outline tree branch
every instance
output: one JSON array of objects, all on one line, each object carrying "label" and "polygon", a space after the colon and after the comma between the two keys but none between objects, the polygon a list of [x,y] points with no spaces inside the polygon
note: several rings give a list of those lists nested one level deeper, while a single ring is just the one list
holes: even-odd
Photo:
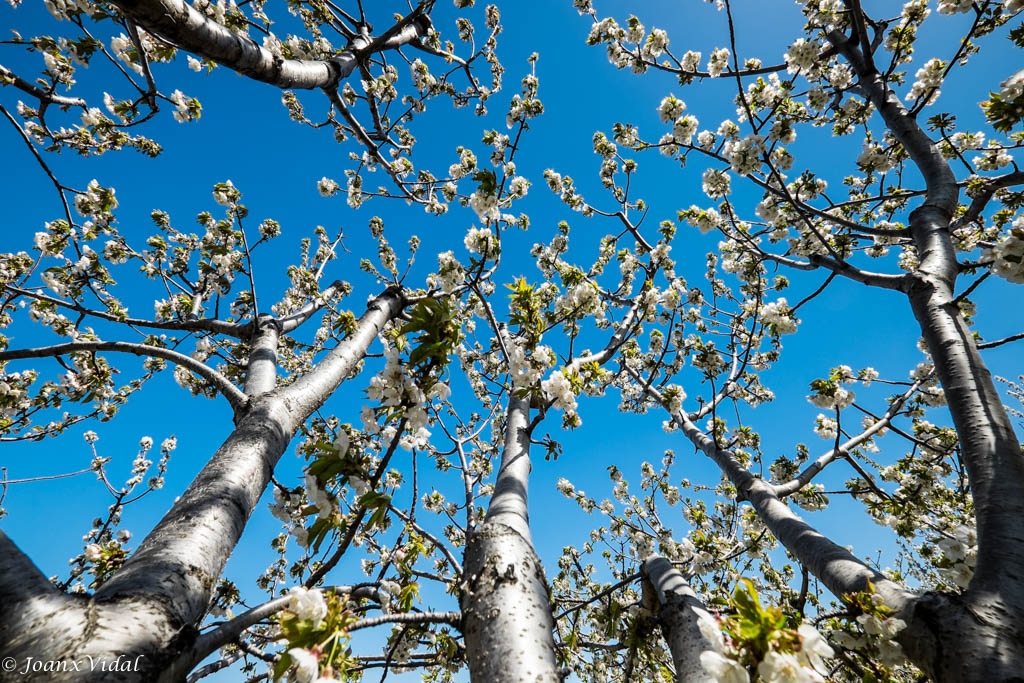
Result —
[{"label": "tree branch", "polygon": [[257,331],[250,350],[246,372],[245,392],[249,397],[272,390],[277,384],[277,356],[281,327],[277,321],[268,315],[259,317],[257,321]]},{"label": "tree branch", "polygon": [[888,605],[908,618],[914,597],[902,587],[854,556],[847,550],[821,534],[793,512],[776,494],[773,487],[744,468],[731,450],[720,447],[709,437],[681,409],[670,414],[689,441],[712,460],[736,488],[738,500],[747,500],[774,536],[836,596],[864,591],[869,581],[885,600]]},{"label": "tree branch", "polygon": [[339,280],[334,282],[326,289],[313,301],[309,302],[299,309],[278,319],[277,321],[281,328],[281,333],[288,333],[299,327],[318,311],[323,309],[325,303],[341,290],[345,283]]},{"label": "tree branch", "polygon": [[715,649],[702,633],[699,625],[701,620],[708,620],[714,623],[713,619],[681,573],[665,558],[653,554],[646,559],[642,566],[645,593],[649,590],[653,592],[658,606],[657,614],[675,666],[676,680],[680,683],[705,683],[709,679],[700,661],[701,652]]},{"label": "tree branch", "polygon": [[531,467],[529,450],[530,446],[529,427],[530,398],[511,395],[506,415],[505,440],[494,491],[489,504],[486,518],[487,522],[500,523],[514,530],[528,542],[532,544],[529,522],[527,499],[528,483]]},{"label": "tree branch", "polygon": [[950,227],[954,230],[975,221],[979,218],[996,192],[1000,189],[1024,183],[1024,171],[1016,170],[1001,176],[989,178],[985,180],[983,189],[973,198],[965,213],[955,220]]},{"label": "tree branch", "polygon": [[386,323],[398,316],[404,309],[407,303],[403,289],[392,285],[370,303],[367,311],[357,322],[355,332],[338,345],[308,373],[281,391],[288,400],[295,400],[302,406],[301,411],[307,414],[318,408],[348,376],[371,342],[381,331]]},{"label": "tree branch", "polygon": [[390,623],[412,623],[416,624],[437,623],[444,623],[459,627],[462,620],[461,612],[451,611],[447,612],[415,612],[392,614],[386,614],[357,621],[348,627],[348,632]]},{"label": "tree branch", "polygon": [[907,284],[907,278],[903,275],[895,275],[865,271],[857,268],[845,261],[841,261],[815,254],[810,254],[809,259],[811,264],[825,268],[837,274],[865,285],[900,291],[904,291]]},{"label": "tree branch", "polygon": [[237,339],[242,339],[250,334],[253,323],[232,323],[216,319],[202,319],[171,321],[156,321],[122,317],[103,311],[88,308],[76,302],[70,302],[38,292],[8,285],[6,289],[17,294],[72,310],[83,315],[123,324],[134,327],[191,332],[207,331],[225,335]]},{"label": "tree branch", "polygon": [[[286,594],[253,608],[235,617],[198,637],[190,648],[179,656],[185,671],[189,670],[210,654],[227,644],[234,642],[248,629],[284,609],[292,598]],[[320,589],[326,591],[347,595],[354,599],[365,597],[376,600],[377,590],[371,586],[334,586]]]},{"label": "tree branch", "polygon": [[55,357],[78,352],[87,352],[104,351],[126,353],[142,357],[160,358],[181,366],[198,375],[210,383],[226,398],[233,409],[237,412],[246,406],[248,399],[230,380],[205,364],[189,356],[173,350],[150,345],[126,342],[76,341],[50,346],[0,352],[0,361],[34,358]]},{"label": "tree branch", "polygon": [[[213,587],[269,482],[274,468],[301,424],[325,401],[328,394],[350,374],[385,324],[400,312],[401,296],[397,290],[388,290],[369,303],[367,310],[356,323],[356,330],[333,350],[330,355],[297,383],[253,397],[237,423],[237,427],[122,567],[94,595],[97,601],[131,600],[160,610],[170,623],[186,629],[197,625],[207,610]],[[187,671],[178,670],[161,673],[162,680],[180,680]]]},{"label": "tree branch", "polygon": [[47,92],[18,76],[0,63],[0,85],[12,85],[39,100],[41,104],[55,104],[62,107],[80,107],[84,109],[88,107],[86,101],[80,98],[67,97]]},{"label": "tree branch", "polygon": [[183,0],[114,0],[114,4],[128,17],[149,32],[185,50],[228,67],[248,77],[282,88],[313,89],[334,87],[356,69],[359,60],[366,54],[399,47],[423,36],[430,27],[429,18],[422,12],[423,4],[381,37],[355,38],[347,50],[329,60],[310,60],[284,59],[263,48],[247,35],[235,33],[194,9]]},{"label": "tree branch", "polygon": [[1018,333],[1001,339],[988,342],[983,342],[978,344],[978,349],[986,349],[993,348],[1024,339],[1024,333]]},{"label": "tree branch", "polygon": [[839,457],[848,455],[850,450],[870,439],[880,431],[890,425],[893,418],[897,415],[904,405],[920,387],[922,380],[918,380],[905,393],[894,399],[885,413],[868,428],[856,436],[820,456],[793,479],[787,482],[774,486],[774,492],[780,499],[797,492],[813,480],[826,466]]}]

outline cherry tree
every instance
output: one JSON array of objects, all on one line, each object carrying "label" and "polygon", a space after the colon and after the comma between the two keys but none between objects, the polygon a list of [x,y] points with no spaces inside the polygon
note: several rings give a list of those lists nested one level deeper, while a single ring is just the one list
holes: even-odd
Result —
[{"label": "cherry tree", "polygon": [[[130,477],[121,488],[113,484],[93,430],[84,434],[95,455],[90,466],[116,498],[105,518],[97,518],[67,580],[48,580],[5,534],[3,592],[11,609],[0,639],[15,671],[40,680],[79,679],[85,662],[93,680],[182,680],[207,656],[226,646],[225,656],[191,674],[198,679],[244,656],[302,680],[374,666],[373,657],[360,665],[343,643],[358,629],[399,623],[378,665],[392,666],[428,633],[434,636],[427,663],[446,669],[462,658],[448,631],[463,621],[459,613],[411,610],[420,573],[455,592],[462,562],[416,518],[417,496],[401,505],[393,495],[406,475],[388,467],[397,450],[425,451],[427,430],[450,391],[444,373],[461,339],[462,306],[486,307],[483,298],[459,303],[469,291],[484,297],[500,255],[501,233],[526,221],[508,212],[530,185],[514,173],[518,136],[540,107],[531,78],[508,104],[507,122],[517,135],[484,133],[492,163],[480,168],[473,150],[459,148],[455,162],[437,173],[412,165],[416,119],[439,97],[486,114],[486,101],[501,88],[502,70],[493,53],[500,26],[496,7],[455,21],[458,38],[446,41],[431,23],[432,1],[408,8],[377,33],[360,2],[352,8],[296,5],[275,21],[258,5],[162,3],[47,3],[69,37],[15,35],[12,44],[42,57],[33,77],[4,66],[3,81],[25,99],[1,111],[53,184],[58,216],[35,235],[34,250],[4,254],[4,326],[36,325],[43,343],[16,349],[4,338],[4,435],[12,441],[55,437],[84,419],[108,420],[156,375],[171,367],[176,383],[192,394],[224,399],[233,411],[234,429],[159,523],[129,552],[130,535],[117,530],[126,506],[162,486],[176,438],[165,439],[153,477],[152,438],[143,437]],[[347,204],[355,208],[374,194],[393,195],[441,215],[453,200],[472,207],[488,227],[467,235],[468,263],[443,252],[435,272],[417,287],[409,283],[377,217],[369,221],[377,258],[359,262],[372,289],[367,304],[352,312],[339,305],[354,289],[350,281],[323,282],[331,262],[344,249],[343,238],[319,227],[299,245],[282,292],[270,301],[256,294],[269,281],[258,259],[283,230],[274,218],[252,225],[240,190],[229,180],[213,186],[213,209],[197,216],[203,234],[181,231],[168,211],[152,211],[156,233],[149,236],[118,228],[116,190],[95,180],[79,190],[61,180],[49,154],[67,149],[89,157],[130,147],[156,157],[162,146],[138,132],[169,103],[175,121],[185,124],[202,116],[202,103],[178,90],[162,90],[160,65],[179,60],[195,71],[225,68],[282,89],[287,116],[300,124],[327,131],[338,143],[356,142],[345,180]],[[468,500],[460,508],[473,522],[493,452],[505,451],[510,464],[499,469],[489,516],[467,552],[467,563],[496,564],[501,553],[531,554],[527,527],[515,525],[527,543],[503,549],[500,522],[524,509],[525,492],[513,484],[528,472],[528,442],[505,425],[528,422],[528,398],[515,398],[501,411],[451,427],[453,444],[476,443],[485,428],[510,431],[505,449],[481,449],[462,464]],[[220,579],[226,562],[268,486],[286,530],[273,544],[282,557],[258,581],[273,599],[233,618],[223,618],[240,600],[236,585]],[[361,373],[371,345],[380,338],[386,361],[366,390],[372,403],[345,423],[320,411],[342,382]],[[384,542],[402,549],[383,561],[376,580],[321,591],[319,587],[355,543],[385,555]],[[481,570],[479,585],[463,599],[468,648],[490,652],[494,646],[486,600],[497,584]],[[305,486],[288,487],[274,476],[275,467],[297,433],[307,464]],[[84,68],[107,69],[110,80],[100,108],[76,94]],[[133,286],[155,285],[152,316],[135,317]],[[307,118],[300,90],[320,89],[320,120]],[[544,576],[538,572],[526,594],[547,612]],[[362,180],[375,171],[387,177],[388,189],[365,191]],[[301,557],[285,572],[288,538],[295,538]],[[321,195],[334,196],[342,186],[326,176],[317,183]],[[373,540],[396,522],[404,528],[395,538]],[[507,354],[518,350],[519,331],[507,333]],[[489,372],[509,371],[518,351]],[[120,387],[114,375],[128,372],[138,376]],[[420,241],[409,235],[410,266]],[[416,569],[437,557],[437,570]],[[33,367],[16,371],[13,366],[32,359]],[[142,357],[137,366],[114,359]],[[553,667],[553,643],[544,661]],[[39,359],[52,359],[49,374]]]},{"label": "cherry tree", "polygon": [[[617,634],[621,648],[587,665],[602,671],[619,664],[654,679],[666,656],[651,657],[641,636],[658,614],[676,670],[689,680],[810,680],[928,676],[940,680],[1014,679],[1021,669],[1020,504],[1024,475],[1021,448],[982,353],[1021,337],[981,342],[975,329],[976,298],[997,280],[1021,283],[1021,172],[1017,169],[1022,71],[995,76],[989,97],[976,112],[947,112],[939,90],[975,62],[985,46],[1008,39],[1020,47],[1021,30],[1004,28],[1022,6],[1017,2],[908,2],[898,9],[857,2],[800,2],[804,30],[793,30],[783,54],[751,54],[737,25],[744,8],[719,0],[722,44],[703,46],[690,35],[671,35],[636,16],[615,18],[599,3],[573,3],[593,23],[588,43],[605,48],[613,66],[652,78],[669,73],[676,81],[655,104],[664,131],[649,137],[628,121],[593,139],[611,202],[586,201],[569,179],[549,173],[552,188],[573,208],[619,222],[636,236],[639,251],[666,251],[679,242],[676,222],[662,222],[657,234],[638,228],[648,208],[638,194],[636,154],[660,152],[685,168],[697,166],[705,201],[678,208],[679,228],[718,233],[722,240],[709,256],[705,285],[688,289],[689,308],[658,313],[667,329],[625,357],[621,386],[629,409],[666,411],[666,429],[680,434],[720,469],[719,499],[710,510],[699,496],[685,497],[674,483],[675,454],[667,454],[660,468],[645,463],[637,494],[616,470],[614,499],[599,503],[565,483],[564,492],[586,509],[598,506],[609,519],[582,553],[571,550],[554,585],[587,616],[563,627],[573,640],[610,640],[600,632]],[[801,329],[797,312],[843,278],[906,300],[920,328],[922,360],[905,378],[880,378],[901,388],[877,408],[858,398],[853,388],[879,382],[876,370],[839,365],[811,383],[809,401],[821,409],[812,430],[832,445],[815,458],[804,445],[772,462],[750,409],[773,398],[762,376],[782,353],[782,337]],[[844,463],[849,477],[832,495],[851,495],[878,524],[891,528],[906,551],[900,570],[884,570],[819,532],[794,510],[821,510],[830,503],[819,481]],[[652,597],[609,601],[593,595],[586,557],[602,545],[618,579],[643,571]],[[803,137],[855,138],[861,151],[831,168],[804,165],[814,156]],[[702,110],[721,116],[695,88],[712,87],[714,78],[730,83],[734,113],[710,125]],[[685,539],[671,529],[665,509],[681,502],[691,530]],[[797,302],[777,294],[822,272],[825,280]],[[961,15],[956,34],[939,46],[920,37]],[[831,611],[808,579],[829,590],[836,604]],[[831,642],[800,622],[809,613]],[[653,554],[655,550],[688,569],[688,577]],[[892,454],[899,438],[909,445],[903,458]],[[687,405],[686,392],[700,392],[696,409]],[[703,605],[689,585],[704,585]],[[960,130],[957,114],[973,123]],[[706,605],[725,605],[713,617]]]},{"label": "cherry tree", "polygon": [[[553,155],[529,173],[530,127],[543,112],[537,55],[517,66],[498,61],[504,7],[455,4],[287,3],[91,2],[46,2],[55,24],[7,42],[16,60],[0,67],[8,134],[44,173],[51,215],[30,244],[0,256],[0,439],[32,442],[84,433],[91,474],[111,493],[112,505],[91,524],[66,576],[49,577],[2,531],[0,648],[26,680],[200,680],[232,665],[252,679],[345,680],[419,669],[427,680],[452,680],[467,667],[473,680],[717,680],[1012,679],[1020,668],[1019,523],[1022,449],[981,353],[1019,339],[980,341],[976,300],[988,289],[1023,280],[1017,126],[1023,111],[1020,73],[999,74],[982,110],[944,113],[939,91],[1001,40],[1022,41],[1008,23],[1021,8],[1017,0],[873,8],[851,1],[799,2],[775,54],[748,54],[733,2],[691,3],[718,21],[722,43],[704,46],[596,4],[577,0],[579,39],[605,50],[612,65],[664,83],[644,123],[624,121],[593,135],[597,180]],[[289,217],[250,219],[262,200],[226,179],[216,183],[192,233],[169,197],[153,196],[148,230],[103,176],[77,184],[61,154],[161,156],[160,123],[169,113],[182,137],[205,112],[188,85],[229,70],[280,94],[280,116],[336,145],[345,164],[314,183],[346,219],[366,224],[364,249],[350,253],[351,230],[292,232]],[[755,409],[773,402],[772,369],[787,367],[783,337],[810,333],[803,318],[846,279],[906,301],[920,327],[921,361],[896,378],[838,363],[811,382],[808,435],[831,444],[819,455],[802,443],[768,444]],[[138,540],[123,526],[143,499],[156,501],[179,461],[177,438],[142,438],[127,481],[118,484],[100,425],[161,389],[165,373],[175,382],[173,401],[223,401],[233,423],[220,447],[181,441],[205,465]],[[658,411],[674,447],[658,459],[630,453],[612,463],[608,496],[585,494],[563,450],[610,429],[635,429]],[[815,529],[797,508],[825,516],[840,496],[891,533],[902,552],[897,570],[869,562]],[[529,489],[546,496],[558,489],[598,525],[554,558],[538,555]],[[224,570],[246,527],[267,508],[280,525],[270,540],[270,565],[241,577]],[[648,163],[677,178],[688,200],[675,207],[641,199]],[[406,205],[438,227],[412,230],[368,211]],[[814,168],[813,145],[851,147],[858,150],[833,168]],[[699,233],[720,235],[702,267],[687,272]],[[962,31],[937,49],[920,38],[942,21]],[[539,453],[561,474],[557,484],[530,476]],[[626,415],[609,428],[597,406],[615,401]],[[710,480],[695,479],[692,451],[715,465]],[[527,215],[545,185],[561,201]],[[522,68],[515,88],[504,87],[505,68]],[[292,447],[302,467],[282,457]]]}]

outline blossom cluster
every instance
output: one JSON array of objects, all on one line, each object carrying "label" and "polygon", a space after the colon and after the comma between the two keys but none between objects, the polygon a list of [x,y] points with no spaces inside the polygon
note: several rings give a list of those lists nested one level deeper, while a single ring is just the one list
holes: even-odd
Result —
[{"label": "blossom cluster", "polygon": [[[796,630],[797,647],[792,648],[768,650],[756,665],[756,670],[760,680],[765,682],[784,681],[791,683],[824,683],[827,670],[824,660],[834,656],[834,650],[813,626],[803,623]],[[733,657],[723,638],[721,628],[715,618],[705,612],[698,619],[699,630],[711,648],[701,653],[700,660],[705,673],[718,683],[748,683],[751,679],[747,668]]]},{"label": "blossom cluster", "polygon": [[939,88],[942,82],[947,64],[940,59],[934,58],[924,64],[915,74],[915,80],[910,91],[906,96],[906,100],[914,100],[927,96],[926,104],[933,103],[940,93]]},{"label": "blossom cluster", "polygon": [[782,335],[795,333],[799,320],[794,317],[786,299],[781,297],[775,301],[764,305],[760,309],[760,318],[763,324],[767,325],[772,333]]},{"label": "blossom cluster", "polygon": [[[449,390],[447,385],[442,382],[435,383],[431,388],[430,393],[426,392],[409,372],[407,366],[402,363],[397,349],[389,346],[385,352],[386,361],[384,369],[372,378],[367,393],[369,400],[378,402],[382,407],[395,408],[404,407],[408,433],[401,438],[400,444],[404,449],[424,448],[431,433],[426,428],[429,418],[427,407],[431,399],[436,397],[445,398]],[[381,431],[374,410],[368,407],[364,407],[361,414],[364,432],[375,434]]]},{"label": "blossom cluster", "polygon": [[962,589],[967,588],[974,574],[977,557],[977,533],[975,527],[965,524],[961,524],[937,541],[936,546],[941,553],[939,560],[939,573],[952,584]]},{"label": "blossom cluster", "polygon": [[995,245],[985,252],[985,256],[991,259],[992,263],[991,268],[993,273],[1014,283],[1024,284],[1024,216],[1020,216],[1013,222],[1011,230],[997,241]]},{"label": "blossom cluster", "polygon": [[553,406],[559,410],[568,411],[576,410],[577,404],[571,383],[562,370],[557,370],[551,374],[549,378],[542,381],[541,387],[546,399],[553,401]]},{"label": "blossom cluster", "polygon": [[866,386],[878,375],[870,368],[855,373],[847,364],[832,369],[827,379],[817,379],[811,382],[810,387],[814,392],[806,397],[814,405],[820,408],[841,410],[852,405],[855,400],[855,393],[844,386],[857,382],[863,382]]}]

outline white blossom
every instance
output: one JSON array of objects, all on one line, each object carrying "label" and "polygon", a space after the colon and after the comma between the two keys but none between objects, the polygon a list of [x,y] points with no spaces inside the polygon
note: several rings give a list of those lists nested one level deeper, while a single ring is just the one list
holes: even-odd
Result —
[{"label": "white blossom", "polygon": [[300,586],[289,589],[288,594],[288,610],[294,613],[299,619],[311,621],[314,628],[318,627],[327,615],[328,609],[322,592],[318,589],[309,589]]},{"label": "white blossom", "polygon": [[493,232],[487,228],[479,228],[473,227],[468,232],[464,240],[464,244],[467,250],[471,253],[493,255],[497,244]]},{"label": "white blossom", "polygon": [[727,172],[719,169],[708,169],[703,173],[702,180],[702,188],[705,194],[711,198],[720,198],[730,194],[730,178]]},{"label": "white blossom", "polygon": [[803,667],[795,655],[776,651],[769,651],[759,664],[757,669],[760,679],[764,683],[813,683],[825,681],[818,673],[810,669]]},{"label": "white blossom", "polygon": [[321,196],[328,197],[332,196],[337,193],[341,186],[336,181],[325,176],[318,181],[317,186],[319,192]]},{"label": "white blossom", "polygon": [[553,400],[553,406],[558,409],[568,411],[576,410],[577,403],[570,383],[562,371],[559,370],[552,373],[550,377],[541,383],[541,387],[547,400]]},{"label": "white blossom", "polygon": [[705,672],[717,683],[749,683],[749,675],[745,668],[736,661],[728,658],[717,652],[708,650],[701,653],[700,662]]},{"label": "white blossom", "polygon": [[86,561],[94,563],[99,562],[102,558],[102,549],[100,545],[93,543],[86,546],[84,553]]},{"label": "white blossom", "polygon": [[316,655],[308,650],[301,648],[290,648],[287,653],[292,659],[295,664],[295,669],[294,676],[297,683],[314,683],[318,676],[319,670],[319,661]]},{"label": "white blossom", "polygon": [[728,65],[730,55],[730,51],[726,48],[719,48],[712,51],[707,67],[709,75],[713,78],[720,76]]},{"label": "white blossom", "polygon": [[663,123],[667,123],[676,119],[682,115],[686,107],[685,103],[677,98],[673,94],[662,99],[658,109],[660,118]]}]

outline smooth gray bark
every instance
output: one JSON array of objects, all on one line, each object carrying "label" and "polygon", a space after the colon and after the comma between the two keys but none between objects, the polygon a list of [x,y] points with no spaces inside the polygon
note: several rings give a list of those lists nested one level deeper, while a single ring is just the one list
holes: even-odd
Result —
[{"label": "smooth gray bark", "polygon": [[[857,73],[861,88],[922,174],[927,190],[924,203],[910,214],[910,231],[921,265],[906,278],[905,292],[921,330],[947,401],[960,444],[960,455],[968,472],[977,526],[978,552],[974,576],[964,596],[932,594],[917,602],[909,630],[921,636],[899,638],[911,659],[928,674],[942,681],[1022,680],[1024,669],[1024,540],[1024,460],[1019,441],[972,334],[957,305],[954,286],[960,269],[950,231],[959,203],[959,187],[947,160],[889,87],[871,59],[854,40],[834,31],[830,38]],[[973,204],[970,210],[980,214],[981,208]]]},{"label": "smooth gray bark", "polygon": [[245,76],[283,88],[309,89],[334,87],[355,70],[364,51],[369,52],[396,48],[422,37],[430,27],[429,17],[413,12],[412,20],[398,25],[398,29],[382,40],[360,36],[348,50],[329,60],[302,60],[280,58],[258,44],[247,35],[235,33],[195,10],[183,0],[114,0],[114,4],[129,18],[147,31],[180,48],[230,68]]},{"label": "smooth gray bark", "polygon": [[236,411],[245,406],[246,396],[230,380],[203,363],[174,350],[144,344],[127,342],[74,341],[50,346],[4,351],[0,353],[0,361],[34,358],[55,357],[84,352],[107,352],[125,353],[141,357],[160,358],[182,366],[199,375],[208,382],[222,394]]},{"label": "smooth gray bark", "polygon": [[249,396],[256,396],[271,390],[276,387],[278,360],[277,354],[281,329],[280,324],[270,316],[261,316],[257,322],[257,331],[253,336],[246,371],[245,393]]},{"label": "smooth gray bark", "polygon": [[737,489],[739,499],[748,501],[774,536],[837,596],[864,591],[869,581],[892,608],[902,613],[911,607],[915,597],[898,584],[892,581],[819,532],[793,512],[791,508],[779,498],[772,485],[757,477],[741,466],[732,451],[720,447],[680,410],[673,416],[687,438],[714,461]]},{"label": "smooth gray bark", "polygon": [[[208,653],[191,648],[220,574],[268,482],[275,466],[297,429],[352,371],[387,322],[400,314],[406,302],[398,289],[389,289],[371,302],[352,333],[301,381],[269,392],[268,369],[259,366],[253,388],[260,391],[237,420],[237,426],[182,495],[121,568],[92,597],[67,596],[48,582],[7,536],[0,536],[0,595],[6,605],[0,618],[0,652],[24,664],[30,656],[42,661],[75,662],[87,670],[47,671],[18,677],[18,681],[179,681]],[[139,659],[139,669],[112,672],[84,665],[116,658]],[[276,336],[276,328],[264,326],[255,347],[273,353],[267,346]],[[269,362],[266,356],[256,366]]]},{"label": "smooth gray bark", "polygon": [[509,398],[504,446],[495,489],[484,524],[469,532],[465,556],[461,600],[463,627],[471,678],[476,683],[556,682],[563,680],[556,665],[553,631],[554,624],[543,567],[532,545],[527,508],[527,486],[530,469],[529,398]]},{"label": "smooth gray bark", "polygon": [[675,569],[668,560],[655,554],[646,559],[641,569],[646,583],[645,587],[653,591],[658,607],[657,616],[674,662],[677,683],[709,683],[713,680],[705,671],[700,661],[700,655],[703,651],[715,649],[702,632],[699,624],[701,619],[714,620],[679,570]]}]

